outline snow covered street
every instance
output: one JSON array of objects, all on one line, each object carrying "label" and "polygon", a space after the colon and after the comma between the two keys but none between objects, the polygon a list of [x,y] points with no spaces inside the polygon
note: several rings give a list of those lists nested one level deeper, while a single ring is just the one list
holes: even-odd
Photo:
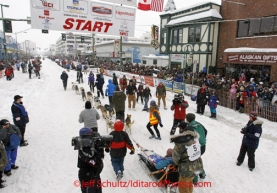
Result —
[{"label": "snow covered street", "polygon": [[[41,79],[29,79],[28,74],[20,71],[15,71],[15,78],[7,82],[4,76],[0,81],[0,96],[1,102],[0,119],[5,118],[12,122],[11,107],[14,95],[21,95],[25,107],[29,114],[30,121],[27,125],[25,137],[28,141],[29,145],[25,147],[19,147],[17,160],[18,170],[13,170],[10,177],[4,176],[3,180],[7,180],[3,193],[14,193],[18,192],[25,193],[81,193],[80,189],[75,182],[78,178],[77,158],[78,152],[71,145],[71,138],[77,136],[83,125],[78,122],[79,114],[84,108],[85,101],[71,89],[71,83],[76,81],[76,70],[68,73],[69,77],[67,91],[63,90],[62,82],[59,77],[64,69],[48,59],[42,61]],[[240,129],[245,126],[249,119],[247,115],[219,106],[217,110],[217,120],[209,118],[210,114],[208,106],[204,115],[196,115],[196,121],[202,123],[208,131],[206,151],[202,158],[207,176],[202,182],[210,182],[213,187],[194,187],[194,193],[248,193],[268,193],[277,192],[277,188],[274,183],[275,178],[277,154],[274,153],[277,148],[277,124],[264,119],[263,131],[259,146],[256,152],[256,167],[253,172],[248,171],[247,160],[247,155],[244,163],[239,168],[235,163],[238,156],[243,135],[240,133]],[[143,106],[139,101],[136,106],[136,111],[129,111],[126,103],[125,116],[130,113],[134,122],[131,137],[145,148],[151,149],[163,156],[168,148],[173,148],[174,144],[169,142],[169,133],[171,129],[174,115],[170,109],[174,93],[167,91],[167,110],[160,109],[163,124],[163,128],[159,128],[162,140],[149,139],[150,134],[146,128],[148,122],[149,114],[142,110]],[[124,164],[125,168],[123,180],[134,182],[138,180],[146,182],[152,181],[140,166],[137,154],[139,150],[133,141],[136,151],[135,155],[130,155],[128,151]],[[138,192],[156,193],[161,192],[157,187],[103,187],[103,193]],[[109,154],[105,153],[104,168],[101,174],[102,182],[115,182],[115,174],[112,167]],[[188,96],[184,98],[190,103],[186,113],[196,113],[196,104]],[[102,116],[98,122],[99,131],[101,135],[107,135],[105,122]],[[79,84],[89,91],[87,80],[88,75],[84,75],[84,84]],[[108,97],[100,99],[102,104],[108,104]],[[105,77],[105,83],[103,90],[105,91],[109,77]],[[156,88],[152,87],[152,94],[154,97]],[[151,98],[157,101],[156,97]],[[92,94],[96,95],[96,91]]]}]

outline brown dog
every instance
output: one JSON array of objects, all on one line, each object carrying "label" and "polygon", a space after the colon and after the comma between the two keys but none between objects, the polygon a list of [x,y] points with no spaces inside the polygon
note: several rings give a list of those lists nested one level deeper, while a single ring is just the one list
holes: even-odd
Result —
[{"label": "brown dog", "polygon": [[131,127],[134,122],[134,121],[135,120],[131,121],[131,115],[127,114],[127,118],[125,120],[125,130],[127,133],[127,128],[130,132],[131,135]]},{"label": "brown dog", "polygon": [[104,119],[108,117],[106,109],[102,106],[104,105],[99,105],[98,104],[97,109],[100,109],[102,113],[102,115]]},{"label": "brown dog", "polygon": [[78,85],[75,85],[75,90],[76,94],[80,94],[79,91]]}]

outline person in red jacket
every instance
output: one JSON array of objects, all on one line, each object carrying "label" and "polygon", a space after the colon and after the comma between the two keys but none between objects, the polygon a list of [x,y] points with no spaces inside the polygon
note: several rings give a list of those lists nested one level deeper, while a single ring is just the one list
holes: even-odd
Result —
[{"label": "person in red jacket", "polygon": [[110,152],[112,166],[117,176],[117,180],[119,180],[123,177],[124,165],[124,159],[126,155],[127,149],[127,148],[131,150],[130,154],[132,155],[136,152],[135,151],[134,147],[128,135],[124,130],[123,132],[124,125],[124,123],[119,119],[115,121],[114,126],[114,131],[112,131],[109,135],[113,135],[113,140],[109,148],[105,148],[106,153]]},{"label": "person in red jacket", "polygon": [[186,108],[190,107],[189,106],[188,102],[184,100],[184,97],[182,93],[175,95],[173,101],[172,101],[173,103],[171,107],[171,110],[174,111],[174,116],[173,125],[171,130],[170,135],[174,135],[177,127],[179,123],[185,120],[186,116]]},{"label": "person in red jacket", "polygon": [[245,97],[249,96],[247,95],[247,91],[246,91],[244,86],[242,84],[237,92],[237,97],[236,95],[237,99],[237,104],[236,111],[237,109],[240,113],[244,113],[244,107]]},{"label": "person in red jacket", "polygon": [[13,72],[13,71],[12,67],[7,67],[5,70],[5,74],[7,82],[8,81],[12,79],[12,76],[11,76]]}]

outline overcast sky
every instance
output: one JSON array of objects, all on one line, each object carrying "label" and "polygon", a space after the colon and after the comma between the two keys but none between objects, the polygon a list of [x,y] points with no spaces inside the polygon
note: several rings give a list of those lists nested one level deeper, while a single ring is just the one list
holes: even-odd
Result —
[{"label": "overcast sky", "polygon": [[[61,36],[62,31],[49,31],[49,34],[41,34],[41,30],[35,29],[31,29],[24,33],[18,33],[17,36],[18,42],[22,42],[26,40],[30,40],[37,43],[37,47],[44,48],[48,48],[50,44],[55,44],[56,40]],[[9,8],[3,7],[4,18],[25,19],[29,16],[31,16],[30,11],[30,0],[1,0],[0,3],[2,4],[6,4],[10,6]],[[160,19],[159,12],[146,11],[141,11],[137,9],[136,14],[135,33],[135,37],[139,38],[141,35],[147,31],[150,31],[150,26],[154,24],[159,26]],[[174,0],[177,9],[183,8],[201,2],[210,2],[203,0]],[[19,32],[31,28],[31,25],[28,25],[27,22],[17,21],[13,21],[12,25],[14,33]],[[214,2],[221,4],[221,0],[211,0]],[[167,2],[167,0],[164,0],[166,4]],[[2,31],[2,24],[0,28]],[[16,36],[12,33],[13,37]],[[5,35],[11,35],[10,33]],[[104,1],[101,2],[105,3]],[[94,1],[100,1],[96,0]]]}]

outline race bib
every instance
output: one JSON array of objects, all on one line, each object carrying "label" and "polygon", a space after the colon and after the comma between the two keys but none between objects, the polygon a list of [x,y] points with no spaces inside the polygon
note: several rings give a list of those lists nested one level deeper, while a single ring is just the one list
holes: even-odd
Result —
[{"label": "race bib", "polygon": [[198,139],[195,139],[192,145],[188,146],[184,146],[186,147],[189,158],[190,161],[194,161],[198,159],[201,155],[201,150],[200,146],[201,147]]}]

